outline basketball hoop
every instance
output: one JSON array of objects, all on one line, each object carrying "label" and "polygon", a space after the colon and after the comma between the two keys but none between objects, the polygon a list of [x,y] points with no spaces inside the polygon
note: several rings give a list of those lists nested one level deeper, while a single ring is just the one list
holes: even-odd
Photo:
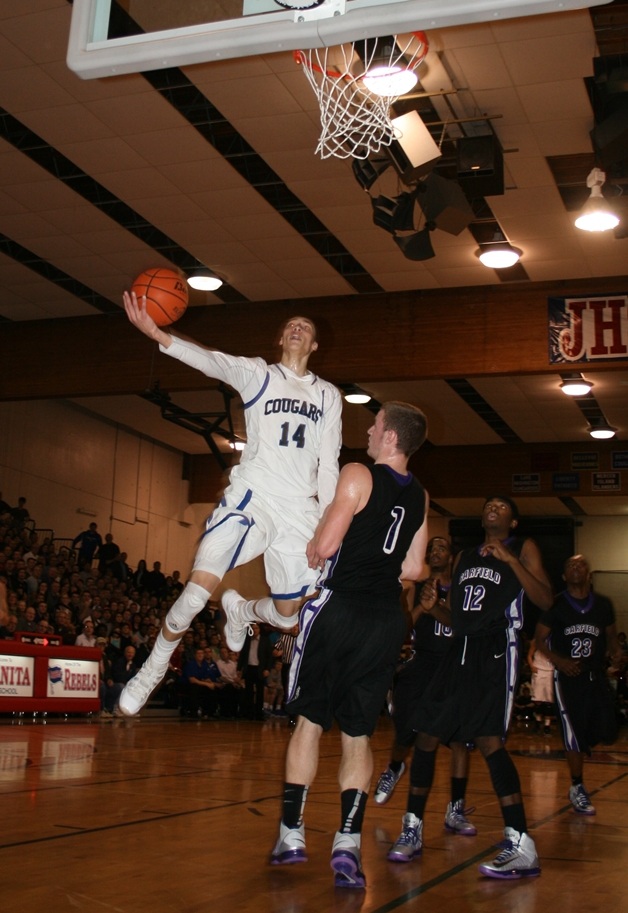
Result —
[{"label": "basketball hoop", "polygon": [[295,60],[300,64],[319,102],[321,113],[321,132],[316,151],[321,157],[364,158],[390,144],[397,135],[390,118],[390,107],[395,100],[412,89],[417,81],[416,70],[428,52],[428,41],[424,32],[413,32],[408,35],[360,40],[335,47],[294,51]]}]

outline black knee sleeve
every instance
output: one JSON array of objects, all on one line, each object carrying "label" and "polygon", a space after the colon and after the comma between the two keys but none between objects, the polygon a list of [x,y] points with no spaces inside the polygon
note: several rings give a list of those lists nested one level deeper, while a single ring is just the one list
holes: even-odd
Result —
[{"label": "black knee sleeve", "polygon": [[500,798],[520,793],[520,779],[515,765],[506,749],[502,747],[485,758],[489,771],[493,787],[497,796]]}]

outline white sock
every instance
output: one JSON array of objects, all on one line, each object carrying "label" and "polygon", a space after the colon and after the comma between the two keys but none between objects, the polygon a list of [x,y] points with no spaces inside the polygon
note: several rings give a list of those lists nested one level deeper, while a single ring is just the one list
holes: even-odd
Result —
[{"label": "white sock", "polygon": [[157,672],[165,674],[171,657],[178,643],[178,640],[173,642],[166,639],[161,629],[153,647],[144,665],[148,665]]}]

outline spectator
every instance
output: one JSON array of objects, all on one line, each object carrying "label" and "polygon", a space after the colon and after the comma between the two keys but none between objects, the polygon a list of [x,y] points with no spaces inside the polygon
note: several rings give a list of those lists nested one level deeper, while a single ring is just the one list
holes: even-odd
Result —
[{"label": "spectator", "polygon": [[113,534],[107,533],[105,537],[105,541],[99,548],[96,554],[98,561],[98,570],[102,577],[111,571],[111,565],[115,562],[119,560],[120,550],[118,546],[113,540]]},{"label": "spectator", "polygon": [[132,576],[132,582],[134,587],[140,592],[146,589],[147,564],[145,559],[140,559],[136,570]]},{"label": "spectator", "polygon": [[194,657],[194,653],[196,648],[194,633],[192,630],[188,630],[184,635],[181,641],[182,646],[183,666]]},{"label": "spectator", "polygon": [[282,663],[281,659],[274,659],[271,667],[266,677],[264,685],[264,710],[270,714],[283,713],[284,690],[282,680]]},{"label": "spectator", "polygon": [[180,578],[180,570],[174,570],[171,576],[166,578],[167,586],[167,591],[170,598],[174,600],[179,596],[183,589],[184,585]]},{"label": "spectator", "polygon": [[26,497],[19,497],[17,507],[12,508],[10,512],[12,519],[12,524],[15,530],[19,531],[23,530],[25,523],[30,517],[29,511],[26,507]]},{"label": "spectator", "polygon": [[250,627],[252,633],[248,633],[238,660],[238,668],[241,672],[245,687],[244,696],[244,714],[247,719],[265,720],[263,709],[264,695],[264,684],[272,663],[272,646],[268,634],[253,622]]},{"label": "spectator", "polygon": [[209,628],[207,631],[207,638],[209,646],[211,650],[212,661],[217,662],[221,655],[221,651],[222,643],[220,635],[216,630]]},{"label": "spectator", "polygon": [[0,521],[4,523],[8,521],[10,522],[11,514],[11,508],[9,504],[4,500],[2,496],[2,492],[0,492]]},{"label": "spectator", "polygon": [[520,685],[514,700],[513,707],[513,713],[517,721],[524,721],[534,719],[534,706],[531,694],[531,685],[529,681],[523,681]]},{"label": "spectator", "polygon": [[72,545],[75,549],[78,545],[78,553],[77,560],[80,568],[91,567],[94,556],[103,543],[101,535],[97,530],[97,523],[93,522],[89,524],[89,528],[78,534],[73,540]]},{"label": "spectator", "polygon": [[18,608],[17,631],[31,632],[35,632],[37,628],[36,609],[32,606],[27,606],[24,600],[20,600],[18,603]]},{"label": "spectator", "polygon": [[4,632],[9,621],[9,615],[7,598],[6,583],[3,579],[0,579],[0,637],[4,637]]},{"label": "spectator", "polygon": [[127,646],[131,645],[135,646],[132,629],[130,623],[124,620],[120,626],[120,649],[124,652]]},{"label": "spectator", "polygon": [[108,713],[118,715],[117,704],[120,695],[125,685],[139,670],[139,666],[135,660],[136,648],[130,643],[125,649],[122,656],[113,661],[109,678],[107,679],[105,693],[104,708]]},{"label": "spectator", "polygon": [[532,639],[527,657],[531,675],[531,683],[530,693],[533,704],[534,716],[538,731],[547,735],[551,735],[551,722],[554,715],[554,667],[549,658],[536,648],[536,642]]},{"label": "spectator", "polygon": [[179,641],[175,650],[170,658],[169,664],[164,681],[165,698],[164,705],[167,708],[176,708],[180,706],[182,697],[184,654],[184,648],[183,641]]},{"label": "spectator", "polygon": [[33,563],[30,567],[28,576],[26,578],[26,593],[28,603],[32,605],[37,597],[42,580],[43,572],[44,569],[42,564]]},{"label": "spectator", "polygon": [[125,583],[131,579],[132,573],[131,569],[127,563],[127,558],[128,556],[126,552],[120,552],[115,560],[110,565],[111,572],[114,578],[121,583]]},{"label": "spectator", "polygon": [[136,662],[141,666],[146,660],[154,647],[156,636],[156,629],[152,626],[150,636],[143,642],[137,645]]},{"label": "spectator", "polygon": [[151,571],[147,573],[145,580],[145,588],[151,596],[156,596],[159,600],[166,592],[166,578],[161,569],[161,563],[157,561],[153,563],[153,567]]},{"label": "spectator", "polygon": [[219,671],[215,663],[207,661],[203,647],[199,647],[195,650],[194,658],[186,663],[183,669],[183,679],[186,690],[184,712],[192,716],[200,715],[206,719],[216,716],[218,708],[218,694],[221,684]]},{"label": "spectator", "polygon": [[76,638],[76,630],[72,622],[69,608],[65,606],[60,605],[56,612],[54,626],[56,633],[62,637],[62,643],[65,645],[74,645]]},{"label": "spectator", "polygon": [[48,609],[47,602],[41,601],[34,606],[36,614],[36,620],[38,624],[44,621],[48,623],[52,627],[50,619],[50,614]]},{"label": "spectator", "polygon": [[95,647],[96,645],[95,627],[92,618],[89,617],[84,619],[81,633],[77,637],[75,641],[75,646],[86,647]]},{"label": "spectator", "polygon": [[225,643],[220,650],[220,657],[216,662],[223,684],[219,699],[221,717],[228,719],[234,719],[238,717],[241,694],[244,688],[241,674],[238,669],[237,654],[229,649]]}]

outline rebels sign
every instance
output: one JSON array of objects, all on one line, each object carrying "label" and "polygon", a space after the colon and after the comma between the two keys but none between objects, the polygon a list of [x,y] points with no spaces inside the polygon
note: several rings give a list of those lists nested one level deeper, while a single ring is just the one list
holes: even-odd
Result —
[{"label": "rebels sign", "polygon": [[99,666],[97,661],[77,660],[66,658],[49,658],[48,663],[47,697],[80,698],[93,698],[98,696],[99,690]]}]

